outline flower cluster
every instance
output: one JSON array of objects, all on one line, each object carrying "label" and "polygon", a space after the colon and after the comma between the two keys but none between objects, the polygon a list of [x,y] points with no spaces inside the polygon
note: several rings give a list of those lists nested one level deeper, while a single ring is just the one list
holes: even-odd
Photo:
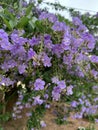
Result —
[{"label": "flower cluster", "polygon": [[[0,29],[0,72],[2,72],[0,76],[0,82],[1,88],[15,85],[19,81],[24,84],[19,84],[17,88],[20,88],[21,92],[19,92],[19,102],[16,103],[16,107],[14,107],[14,111],[13,116],[16,120],[17,117],[20,118],[21,116],[15,116],[21,112],[19,111],[25,107],[30,108],[36,105],[37,106],[45,105],[45,108],[49,108],[48,100],[52,100],[56,101],[60,100],[63,96],[67,99],[68,96],[72,102],[71,103],[72,108],[74,109],[81,106],[81,112],[76,114],[74,118],[82,118],[84,114],[87,115],[95,114],[98,107],[96,104],[98,102],[98,98],[96,98],[95,93],[97,84],[98,74],[98,70],[97,72],[98,67],[96,66],[98,62],[98,56],[92,54],[96,43],[94,37],[89,32],[87,28],[85,27],[80,19],[76,17],[73,18],[72,25],[71,27],[64,22],[59,20],[56,15],[46,12],[42,12],[38,18],[36,23],[40,27],[35,26],[35,33],[30,37],[24,35],[26,31],[21,31],[24,32],[20,34],[19,30],[14,30],[10,33],[8,33],[2,29]],[[94,95],[94,105],[88,92],[92,91],[93,91],[92,95]],[[47,125],[42,121],[40,126],[44,127]],[[25,99],[25,95],[28,103],[24,104],[25,103],[21,104],[22,101],[26,102]],[[84,93],[88,94],[87,97],[82,96]],[[75,99],[78,97],[78,100],[73,100]],[[30,113],[28,115],[32,116]],[[94,85],[95,87],[91,87]],[[11,87],[9,87],[10,91]]]}]

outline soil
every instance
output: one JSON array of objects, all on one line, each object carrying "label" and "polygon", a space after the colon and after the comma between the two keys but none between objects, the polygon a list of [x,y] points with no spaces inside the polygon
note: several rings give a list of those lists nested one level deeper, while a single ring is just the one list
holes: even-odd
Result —
[{"label": "soil", "polygon": [[[77,130],[79,126],[84,127],[86,127],[90,125],[91,123],[86,120],[80,119],[72,119],[71,117],[67,119],[71,122],[65,125],[58,125],[56,124],[54,119],[57,117],[53,114],[54,108],[54,106],[51,107],[51,108],[47,110],[45,115],[42,120],[44,120],[47,125],[46,127],[40,129],[43,130]],[[28,130],[26,126],[26,122],[28,118],[27,118],[25,114],[27,111],[27,109],[24,109],[22,112],[22,116],[23,118],[15,120],[12,120],[12,119],[5,123],[3,125],[4,130]],[[11,103],[8,104],[8,109],[11,110],[12,110],[12,107],[14,103],[16,100],[13,98]],[[98,130],[98,123],[96,123],[95,126],[96,129],[94,130]]]},{"label": "soil", "polygon": [[[66,125],[57,125],[54,120],[55,118],[55,117],[52,112],[52,110],[47,110],[47,112],[43,119],[47,125],[45,128],[41,128],[41,130],[77,130],[79,126],[86,127],[90,125],[90,122],[80,119],[80,120],[69,118],[68,120],[72,123],[70,123]],[[25,115],[26,110],[24,110],[22,114],[23,116],[23,118],[22,119],[12,120],[8,121],[5,125],[4,123],[4,130],[27,130],[26,125],[27,117]],[[98,126],[97,122],[95,126],[96,130],[98,130]]]}]

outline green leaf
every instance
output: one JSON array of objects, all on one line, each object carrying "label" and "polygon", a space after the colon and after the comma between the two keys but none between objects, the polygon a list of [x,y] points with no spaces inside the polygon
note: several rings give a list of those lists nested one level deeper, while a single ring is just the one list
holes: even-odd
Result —
[{"label": "green leaf", "polygon": [[3,13],[1,11],[0,13],[0,17],[3,18],[9,19],[9,17]]},{"label": "green leaf", "polygon": [[15,18],[12,13],[10,13],[6,8],[4,11],[5,15],[7,15],[9,19],[10,21],[10,19],[14,20]]},{"label": "green leaf", "polygon": [[22,11],[22,0],[19,0],[19,11]]},{"label": "green leaf", "polygon": [[28,7],[26,10],[26,16],[29,15],[32,10],[32,7],[35,5],[32,4],[29,6]]},{"label": "green leaf", "polygon": [[33,22],[32,21],[31,19],[29,22],[30,26],[34,29],[34,27],[35,27]]},{"label": "green leaf", "polygon": [[7,20],[3,18],[3,20],[5,24],[9,30],[12,30],[12,28],[9,22],[8,20],[7,22]]},{"label": "green leaf", "polygon": [[38,21],[38,19],[35,23],[36,28],[38,32],[44,32],[45,28],[43,28],[42,23],[42,21]]},{"label": "green leaf", "polygon": [[29,22],[30,26],[34,29],[35,25],[35,23],[37,20],[36,16],[35,18],[34,16]]},{"label": "green leaf", "polygon": [[16,22],[11,20],[10,19],[9,23],[12,29],[13,28],[14,28],[16,24]]},{"label": "green leaf", "polygon": [[0,130],[5,130],[1,127],[0,125]]},{"label": "green leaf", "polygon": [[27,24],[29,20],[28,18],[24,16],[24,17],[21,18],[17,25],[18,28],[23,28],[26,24],[27,26]]}]

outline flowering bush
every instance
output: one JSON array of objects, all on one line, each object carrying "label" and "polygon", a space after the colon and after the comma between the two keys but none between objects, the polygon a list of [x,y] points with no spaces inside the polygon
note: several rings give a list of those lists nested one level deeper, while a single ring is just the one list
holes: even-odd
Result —
[{"label": "flowering bush", "polygon": [[[43,121],[37,120],[38,116],[38,109],[41,113],[41,108],[45,109],[50,107],[52,101],[58,102],[58,101],[66,103],[70,103],[70,109],[76,111],[74,118],[81,118],[90,116],[93,117],[93,120],[97,121],[96,113],[98,108],[98,100],[97,96],[98,92],[98,70],[97,72],[98,56],[92,54],[96,44],[94,37],[89,32],[89,31],[79,18],[73,17],[71,25],[66,24],[64,21],[60,21],[58,17],[51,13],[45,11],[37,12],[35,16],[32,12],[32,7],[31,6],[23,8],[25,13],[16,20],[14,26],[9,19],[5,22],[6,20],[2,17],[3,22],[2,26],[0,30],[0,73],[1,71],[0,78],[0,88],[4,93],[12,90],[14,87],[16,92],[17,89],[18,95],[18,100],[13,108],[13,112],[12,116],[14,119],[21,118],[21,110],[24,108],[31,108],[33,112],[26,114],[31,118],[28,121],[28,129],[32,129],[36,127],[40,128],[41,125],[43,127],[47,125]],[[34,121],[36,119],[36,125],[30,122],[30,120]],[[14,21],[16,17],[14,14]],[[12,16],[10,13],[9,11],[10,16]],[[4,11],[1,13],[5,13]]]}]

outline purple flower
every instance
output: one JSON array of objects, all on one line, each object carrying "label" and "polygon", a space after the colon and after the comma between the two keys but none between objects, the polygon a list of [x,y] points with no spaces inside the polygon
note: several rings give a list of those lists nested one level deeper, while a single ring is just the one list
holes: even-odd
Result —
[{"label": "purple flower", "polygon": [[78,104],[78,102],[74,101],[72,101],[71,104],[72,107],[76,108]]},{"label": "purple flower", "polygon": [[60,95],[61,89],[59,86],[57,86],[53,88],[52,94],[53,100],[59,101],[58,100],[60,99]]},{"label": "purple flower", "polygon": [[33,58],[36,54],[35,50],[34,52],[32,48],[31,47],[28,51],[28,58],[29,60]]},{"label": "purple flower", "polygon": [[26,103],[25,106],[25,108],[31,108],[32,107],[30,103]]},{"label": "purple flower", "polygon": [[98,76],[98,71],[97,71],[93,69],[92,68],[91,73],[94,77],[96,79]]},{"label": "purple flower", "polygon": [[82,47],[84,40],[81,38],[76,38],[78,39],[74,38],[73,37],[73,41],[72,46],[76,49],[78,50],[79,48],[83,49],[80,47]]},{"label": "purple flower", "polygon": [[96,63],[98,63],[98,56],[94,55],[92,55],[90,59],[91,59],[91,62]]},{"label": "purple flower", "polygon": [[23,45],[28,41],[26,38],[22,37],[19,36],[19,32],[20,34],[19,30],[16,34],[14,31],[11,35],[11,39],[14,44]]},{"label": "purple flower", "polygon": [[39,15],[39,20],[47,19],[48,17],[48,13],[46,12],[42,12],[40,16]]},{"label": "purple flower", "polygon": [[73,118],[80,119],[83,117],[83,113],[77,113],[73,116],[75,117]]},{"label": "purple flower", "polygon": [[86,112],[86,108],[87,107],[83,106],[82,106],[81,110],[82,108],[81,112],[84,113]]},{"label": "purple flower", "polygon": [[16,55],[20,57],[24,55],[25,55],[26,51],[24,47],[21,45],[17,43],[12,45],[10,50],[13,55],[16,56]]},{"label": "purple flower", "polygon": [[32,113],[28,112],[29,113],[26,113],[27,118],[28,117],[32,116]]},{"label": "purple flower", "polygon": [[86,26],[82,24],[78,27],[78,29],[76,30],[84,32],[88,30]]},{"label": "purple flower", "polygon": [[48,93],[47,95],[46,93],[44,96],[45,99],[48,99],[49,97]]},{"label": "purple flower", "polygon": [[50,40],[51,39],[51,35],[47,34],[44,34],[44,40]]},{"label": "purple flower", "polygon": [[49,39],[48,40],[44,40],[44,43],[45,47],[49,49],[50,52],[53,47],[52,41]]},{"label": "purple flower", "polygon": [[83,105],[84,103],[84,102],[81,98],[77,99],[79,100],[79,104]]},{"label": "purple flower", "polygon": [[18,101],[17,100],[16,105],[20,105],[21,103],[22,102]]},{"label": "purple flower", "polygon": [[[10,50],[11,49],[11,45],[9,41],[6,41],[2,40],[1,42],[0,40],[1,48],[5,50]],[[2,45],[1,43],[2,41]]]},{"label": "purple flower", "polygon": [[40,41],[40,39],[35,37],[31,37],[33,38],[29,40],[30,47],[31,45],[33,48],[34,45],[38,45]]},{"label": "purple flower", "polygon": [[87,107],[91,106],[90,102],[87,100],[85,100],[85,104]]},{"label": "purple flower", "polygon": [[57,57],[60,58],[62,53],[64,52],[64,48],[62,48],[62,44],[55,44],[52,49],[54,55],[55,53]]},{"label": "purple flower", "polygon": [[40,122],[41,127],[46,127],[46,123],[43,121]]},{"label": "purple flower", "polygon": [[13,81],[9,78],[3,77],[5,76],[0,75],[0,85],[3,86],[7,86],[14,85],[15,81]]},{"label": "purple flower", "polygon": [[0,39],[1,41],[4,37],[7,41],[8,39],[8,34],[2,29],[0,29]]},{"label": "purple flower", "polygon": [[26,71],[27,65],[23,64],[21,65],[19,65],[18,68],[19,73],[22,74]]},{"label": "purple flower", "polygon": [[6,59],[2,65],[1,63],[1,68],[5,71],[7,71],[11,68],[13,68],[17,66],[17,62],[13,60],[10,60],[6,61]]},{"label": "purple flower", "polygon": [[97,85],[92,87],[95,93],[98,93],[98,86]]},{"label": "purple flower", "polygon": [[44,101],[41,99],[40,100],[40,96],[33,97],[34,100],[33,105],[39,105],[43,104]]},{"label": "purple flower", "polygon": [[41,54],[37,55],[37,53],[33,58],[33,66],[40,66],[41,65],[40,61],[41,62],[42,55]]},{"label": "purple flower", "polygon": [[53,23],[57,21],[57,17],[52,13],[48,13],[48,16],[47,17],[49,21]]},{"label": "purple flower", "polygon": [[65,32],[64,37],[62,41],[62,44],[66,45],[64,46],[69,46],[71,43],[71,36],[69,35],[67,36]]},{"label": "purple flower", "polygon": [[19,94],[19,100],[23,101],[21,100],[23,100],[23,95],[21,94]]},{"label": "purple flower", "polygon": [[86,99],[86,96],[84,95],[83,94],[81,98],[84,100]]},{"label": "purple flower", "polygon": [[98,119],[95,119],[95,122],[98,123]]},{"label": "purple flower", "polygon": [[23,7],[27,7],[27,5],[28,5],[26,1],[23,1],[22,4]]},{"label": "purple flower", "polygon": [[31,128],[31,130],[34,130],[34,128]]},{"label": "purple flower", "polygon": [[42,59],[41,60],[45,67],[50,67],[52,65],[51,62],[51,58],[46,55],[48,54],[43,53]]},{"label": "purple flower", "polygon": [[39,78],[35,80],[34,85],[34,89],[37,90],[43,90],[44,89],[45,81],[43,81],[43,80]]},{"label": "purple flower", "polygon": [[16,119],[16,114],[14,113],[12,113],[12,118]]},{"label": "purple flower", "polygon": [[80,53],[76,56],[75,61],[77,63],[79,63],[83,61],[88,61],[88,57],[85,55],[81,53]]},{"label": "purple flower", "polygon": [[63,118],[63,121],[67,121],[67,117],[66,114]]},{"label": "purple flower", "polygon": [[67,87],[67,91],[66,95],[72,95],[73,93],[72,88],[73,90],[73,86],[71,85]]},{"label": "purple flower", "polygon": [[50,104],[46,104],[45,107],[46,108],[50,109],[48,108],[50,108]]},{"label": "purple flower", "polygon": [[31,128],[31,130],[34,130],[34,128]]},{"label": "purple flower", "polygon": [[51,81],[52,79],[52,83],[58,84],[59,82],[59,81],[58,77],[54,76],[55,77],[52,77]]},{"label": "purple flower", "polygon": [[62,80],[57,83],[58,85],[61,89],[61,90],[66,88],[66,85],[64,80]]},{"label": "purple flower", "polygon": [[98,97],[96,98],[94,98],[94,102],[97,102],[98,101]]},{"label": "purple flower", "polygon": [[78,75],[80,77],[84,77],[84,73],[81,69],[80,66],[77,66],[76,69],[76,75]]},{"label": "purple flower", "polygon": [[66,27],[65,23],[57,21],[56,21],[52,27],[53,30],[56,31],[64,31],[64,30]]},{"label": "purple flower", "polygon": [[86,113],[87,115],[91,115],[95,114],[97,109],[95,108],[93,107],[95,106],[91,106],[86,109]]},{"label": "purple flower", "polygon": [[24,108],[22,107],[24,106],[20,105],[18,107],[20,110]]},{"label": "purple flower", "polygon": [[87,43],[87,45],[88,49],[93,50],[95,46],[96,43],[94,38],[93,35],[90,34],[86,32],[87,33],[83,33],[82,36],[83,40],[84,38],[85,43]]},{"label": "purple flower", "polygon": [[73,17],[73,19],[72,20],[74,25],[79,26],[83,23],[82,22],[78,17]]},{"label": "purple flower", "polygon": [[71,65],[71,64],[73,60],[73,57],[70,53],[68,56],[64,55],[63,58],[63,63],[67,65]]},{"label": "purple flower", "polygon": [[0,29],[0,47],[4,50],[10,50],[11,46],[11,43],[9,42],[8,35],[3,29]]}]

